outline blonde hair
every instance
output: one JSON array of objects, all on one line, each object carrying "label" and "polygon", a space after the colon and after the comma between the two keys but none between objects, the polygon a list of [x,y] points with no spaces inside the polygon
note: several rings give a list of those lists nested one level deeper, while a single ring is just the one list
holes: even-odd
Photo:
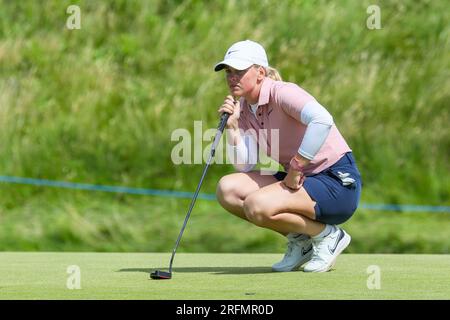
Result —
[{"label": "blonde hair", "polygon": [[275,68],[271,67],[270,66],[266,67],[260,65],[254,64],[253,67],[257,68],[262,67],[265,71],[266,77],[268,77],[276,81],[282,81],[282,78],[280,74]]},{"label": "blonde hair", "polygon": [[280,74],[275,68],[271,67],[267,67],[265,68],[266,72],[266,76],[276,81],[282,81],[282,78]]}]

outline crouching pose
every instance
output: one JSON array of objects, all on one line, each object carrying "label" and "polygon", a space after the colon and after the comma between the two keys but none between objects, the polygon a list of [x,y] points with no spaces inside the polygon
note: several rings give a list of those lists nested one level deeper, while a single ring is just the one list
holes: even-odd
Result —
[{"label": "crouching pose", "polygon": [[[282,260],[271,267],[275,271],[291,271],[303,266],[304,272],[326,272],[333,267],[339,254],[350,244],[351,236],[338,226],[350,218],[358,206],[361,190],[361,178],[351,150],[334,123],[331,115],[313,96],[295,84],[282,81],[277,71],[269,66],[265,50],[260,44],[249,40],[234,43],[226,53],[224,60],[215,65],[215,71],[224,70],[230,93],[218,111],[230,114],[226,127],[228,157],[235,160],[234,165],[238,172],[222,177],[217,186],[217,197],[220,204],[231,213],[258,226],[270,229],[288,237],[287,251]],[[252,170],[257,162],[259,150],[265,150],[268,156],[273,158],[284,167],[285,171],[268,173],[260,170]],[[277,130],[277,134],[272,135],[271,130]]]}]

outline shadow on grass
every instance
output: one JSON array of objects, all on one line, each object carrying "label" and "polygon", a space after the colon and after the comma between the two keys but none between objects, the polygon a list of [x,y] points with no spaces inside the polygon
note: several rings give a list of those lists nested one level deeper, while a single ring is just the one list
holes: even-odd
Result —
[{"label": "shadow on grass", "polygon": [[[233,274],[237,275],[242,274],[250,274],[271,273],[273,272],[270,267],[184,267],[180,268],[173,268],[172,271],[176,273],[178,272],[183,273],[205,273],[222,275],[225,274]],[[121,269],[117,272],[139,272],[150,273],[156,270],[168,271],[168,266],[158,268],[131,268]]]}]

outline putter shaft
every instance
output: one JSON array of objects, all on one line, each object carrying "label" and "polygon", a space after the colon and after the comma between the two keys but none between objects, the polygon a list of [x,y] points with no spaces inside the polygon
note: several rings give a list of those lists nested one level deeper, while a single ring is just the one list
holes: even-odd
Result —
[{"label": "putter shaft", "polygon": [[[204,179],[211,162],[215,154],[216,147],[217,147],[230,114],[224,112],[221,117],[217,132],[213,143],[211,148],[211,152],[205,166],[199,183],[197,186],[196,190],[192,199],[182,227],[179,234],[174,247],[172,253],[169,266],[169,270],[170,278],[172,273],[172,268],[175,254],[180,242],[185,229],[193,208],[199,192]],[[158,276],[158,272],[161,274],[161,271],[156,271],[154,277]]]}]

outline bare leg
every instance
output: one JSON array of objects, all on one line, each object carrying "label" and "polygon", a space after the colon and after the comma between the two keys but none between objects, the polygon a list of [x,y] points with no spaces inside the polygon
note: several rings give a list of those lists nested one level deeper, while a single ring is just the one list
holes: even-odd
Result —
[{"label": "bare leg", "polygon": [[304,188],[294,191],[286,187],[280,182],[276,182],[260,189],[250,194],[244,201],[244,211],[248,220],[259,226],[271,229],[280,233],[285,234],[292,232],[301,233],[313,236],[318,234],[324,229],[325,225],[315,220],[315,212],[314,208],[315,204]]},{"label": "bare leg", "polygon": [[244,211],[244,201],[247,197],[247,196],[263,187],[276,182],[277,180],[271,175],[260,175],[259,170],[246,173],[235,173],[222,177],[218,183],[216,192],[217,198],[222,207],[231,213],[243,219],[248,221]]},{"label": "bare leg", "polygon": [[[235,173],[222,177],[218,183],[216,192],[217,198],[222,207],[231,213],[247,221],[249,221],[244,209],[244,202],[247,197],[254,192],[257,191],[266,186],[278,182],[272,175],[261,175],[259,171],[253,171],[246,173]],[[288,233],[279,232],[284,236]]]}]

